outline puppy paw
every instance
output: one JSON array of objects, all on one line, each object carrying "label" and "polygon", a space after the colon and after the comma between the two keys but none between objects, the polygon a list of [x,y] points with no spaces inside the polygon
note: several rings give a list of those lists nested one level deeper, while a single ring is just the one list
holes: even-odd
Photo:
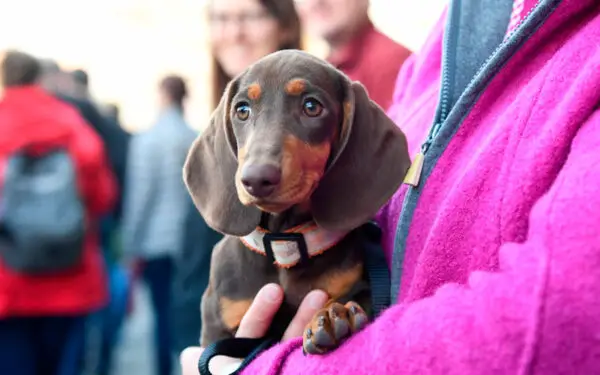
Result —
[{"label": "puppy paw", "polygon": [[349,302],[345,305],[335,302],[330,305],[317,312],[305,329],[303,336],[303,350],[305,354],[324,354],[338,347],[344,339],[350,336],[351,334],[360,330],[368,323],[368,317],[362,308],[356,302]]}]

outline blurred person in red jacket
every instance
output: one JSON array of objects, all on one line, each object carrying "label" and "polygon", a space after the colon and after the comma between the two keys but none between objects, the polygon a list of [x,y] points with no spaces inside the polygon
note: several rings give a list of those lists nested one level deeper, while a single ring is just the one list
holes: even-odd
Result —
[{"label": "blurred person in red jacket", "polygon": [[50,95],[38,85],[40,67],[37,58],[21,52],[12,51],[7,53],[1,67],[4,96],[0,101],[0,199],[6,186],[7,160],[29,144],[34,144],[49,148],[59,147],[65,149],[73,162],[76,179],[76,188],[84,206],[85,228],[81,258],[75,266],[52,273],[36,275],[16,270],[0,257],[0,374],[39,375],[77,375],[81,373],[85,338],[84,322],[87,316],[106,304],[106,277],[99,249],[97,219],[112,208],[117,194],[115,179],[109,167],[102,143],[94,131],[71,106]]},{"label": "blurred person in red jacket", "polygon": [[299,15],[304,29],[310,34],[324,40],[329,48],[329,54],[327,60],[354,80],[360,81],[367,89],[372,99],[385,110],[391,104],[393,91],[397,75],[402,64],[411,53],[409,49],[391,39],[376,29],[370,19],[368,13],[370,4],[370,0],[297,0]]}]

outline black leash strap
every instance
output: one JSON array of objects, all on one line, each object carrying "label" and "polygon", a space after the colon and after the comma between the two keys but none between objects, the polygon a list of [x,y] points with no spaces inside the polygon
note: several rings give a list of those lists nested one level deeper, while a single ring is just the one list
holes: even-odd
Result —
[{"label": "black leash strap", "polygon": [[370,285],[373,315],[372,319],[376,318],[386,309],[391,305],[391,288],[390,273],[381,244],[382,232],[380,227],[373,221],[361,226],[365,237],[364,248],[364,259]]},{"label": "black leash strap", "polygon": [[[370,285],[372,304],[373,318],[378,316],[391,305],[391,288],[389,271],[383,250],[380,243],[382,235],[381,228],[374,222],[369,222],[359,229],[363,231],[364,241],[364,259]],[[276,339],[263,337],[254,339],[246,338],[229,338],[218,341],[210,345],[203,351],[198,364],[200,375],[212,375],[209,370],[209,363],[212,358],[221,355],[236,358],[243,358],[243,361],[237,370],[231,374],[238,375],[254,359],[261,353],[277,343]],[[266,241],[281,239],[274,236]],[[287,240],[289,238],[281,238]]]},{"label": "black leash strap", "polygon": [[210,345],[203,351],[198,364],[200,375],[212,375],[209,369],[209,363],[212,358],[221,355],[236,358],[243,358],[243,361],[239,367],[232,375],[237,375],[255,358],[263,351],[277,343],[277,340],[272,339],[260,338],[251,339],[249,338],[228,338],[216,342]]}]

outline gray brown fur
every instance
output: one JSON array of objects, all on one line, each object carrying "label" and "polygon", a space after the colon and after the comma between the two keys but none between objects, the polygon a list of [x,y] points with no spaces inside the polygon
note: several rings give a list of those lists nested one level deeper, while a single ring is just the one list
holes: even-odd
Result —
[{"label": "gray brown fur", "polygon": [[[279,283],[285,291],[286,298],[272,332],[279,335],[283,332],[304,296],[313,288],[323,288],[336,300],[349,300],[335,293],[356,291],[356,285],[343,285],[363,263],[359,232],[353,230],[372,218],[399,187],[410,164],[405,136],[376,104],[369,99],[366,91],[360,83],[352,82],[342,73],[329,64],[304,52],[288,50],[272,54],[262,59],[230,82],[205,132],[196,140],[189,153],[184,170],[184,179],[198,209],[210,226],[226,235],[213,252],[210,281],[202,302],[203,325],[201,344],[207,345],[217,340],[235,335],[235,328],[225,326],[223,316],[239,315],[245,311],[222,311],[222,301],[243,301],[234,308],[243,310],[244,301],[251,301],[261,287],[270,282]],[[283,231],[312,219],[324,229],[351,231],[344,240],[324,253],[311,259],[308,267],[281,269],[269,263],[266,257],[248,250],[237,237],[251,233],[258,225],[263,211],[269,211],[268,230],[275,232]],[[276,191],[267,198],[255,199],[240,191],[239,163],[268,163],[281,167],[283,179]],[[302,110],[303,101],[309,95],[324,105],[322,116],[308,118]],[[247,121],[240,121],[233,110],[240,100],[248,102],[252,111]],[[301,93],[290,94],[286,89],[288,83],[297,78],[306,83]],[[249,95],[250,85],[258,85],[260,95]],[[313,185],[306,185],[302,180],[318,178]],[[369,306],[362,296],[358,302],[363,307]],[[365,275],[361,272],[361,278],[355,284],[364,283]],[[302,176],[292,184],[289,180],[298,175]],[[291,162],[289,156],[292,150],[295,161]],[[317,157],[322,153],[325,157],[322,162]],[[311,157],[311,161],[298,160]]]}]

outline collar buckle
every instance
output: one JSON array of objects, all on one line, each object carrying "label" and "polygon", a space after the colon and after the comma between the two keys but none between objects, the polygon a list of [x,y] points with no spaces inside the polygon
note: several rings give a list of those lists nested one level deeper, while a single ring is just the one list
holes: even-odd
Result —
[{"label": "collar buckle", "polygon": [[[284,257],[293,257],[292,251],[300,255],[300,258],[296,265],[299,266],[306,265],[308,262],[310,257],[308,252],[308,248],[303,233],[265,233],[263,239],[263,243],[266,255],[270,262],[275,263],[278,258]],[[279,255],[276,258],[274,251],[274,246]],[[295,245],[288,246],[293,243]]]}]

